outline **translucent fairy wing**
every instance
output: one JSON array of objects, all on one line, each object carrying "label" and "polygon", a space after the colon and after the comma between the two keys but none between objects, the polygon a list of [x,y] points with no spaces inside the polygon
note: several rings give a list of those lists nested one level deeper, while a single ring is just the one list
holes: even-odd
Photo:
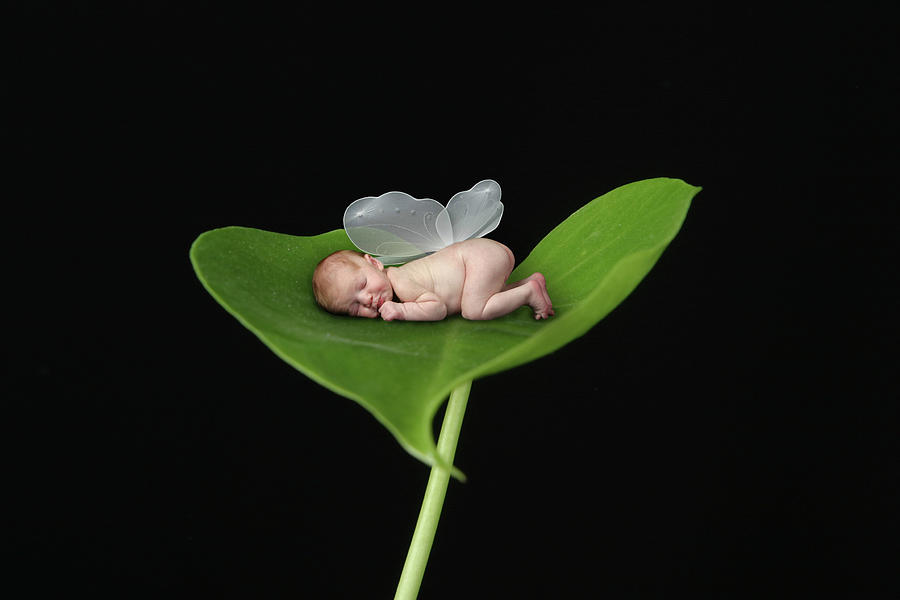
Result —
[{"label": "translucent fairy wing", "polygon": [[442,213],[437,218],[436,227],[443,239],[449,238],[454,242],[458,242],[473,238],[482,237],[495,229],[500,222],[503,212],[503,205],[500,201],[501,195],[501,188],[496,181],[488,179],[475,184],[470,190],[458,193],[453,196]]},{"label": "translucent fairy wing", "polygon": [[344,227],[352,242],[362,251],[377,257],[384,264],[398,264],[410,261],[446,247],[453,243],[483,236],[498,227],[503,212],[500,185],[492,180],[483,180],[469,190],[455,194],[445,207],[431,199],[417,199],[406,193],[395,191],[376,196],[364,197],[350,204],[344,214]]},{"label": "translucent fairy wing", "polygon": [[438,250],[452,243],[451,238],[443,239],[436,225],[437,217],[445,208],[438,202],[431,199],[417,199],[403,192],[392,191],[376,197],[366,197],[356,200],[347,207],[344,214],[344,227],[352,242],[362,251],[377,257],[384,264],[400,264]]}]

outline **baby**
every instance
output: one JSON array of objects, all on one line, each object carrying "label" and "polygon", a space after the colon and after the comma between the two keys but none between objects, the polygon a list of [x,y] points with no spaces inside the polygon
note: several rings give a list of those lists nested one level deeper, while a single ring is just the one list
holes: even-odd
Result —
[{"label": "baby", "polygon": [[376,258],[344,249],[329,255],[318,264],[313,277],[313,289],[318,304],[331,313],[387,320],[436,321],[457,313],[470,320],[488,320],[508,314],[524,305],[531,306],[535,319],[545,319],[554,314],[543,274],[537,272],[525,279],[509,284],[505,283],[514,266],[514,256],[506,246],[488,239],[478,238],[456,243],[425,257],[410,262],[402,266],[385,268]]}]

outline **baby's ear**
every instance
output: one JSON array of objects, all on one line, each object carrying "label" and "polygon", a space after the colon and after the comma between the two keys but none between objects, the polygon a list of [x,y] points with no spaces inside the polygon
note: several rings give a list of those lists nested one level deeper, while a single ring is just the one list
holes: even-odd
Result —
[{"label": "baby's ear", "polygon": [[364,259],[373,266],[380,270],[384,270],[384,265],[379,261],[373,257],[368,254],[364,254]]}]

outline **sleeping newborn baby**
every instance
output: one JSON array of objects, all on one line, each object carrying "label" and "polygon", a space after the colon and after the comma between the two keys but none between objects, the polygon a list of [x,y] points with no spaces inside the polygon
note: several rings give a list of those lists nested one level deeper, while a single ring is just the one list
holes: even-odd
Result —
[{"label": "sleeping newborn baby", "polygon": [[313,277],[313,291],[320,306],[333,313],[368,318],[380,317],[385,320],[432,321],[442,320],[448,315],[461,313],[464,319],[487,320],[508,314],[526,304],[533,310],[535,319],[545,319],[554,314],[543,274],[537,272],[518,282],[506,284],[514,265],[514,255],[505,245],[485,238],[476,238],[456,243],[425,257],[410,262],[402,266],[385,268],[378,260],[367,254],[346,250],[332,253],[318,264]]}]

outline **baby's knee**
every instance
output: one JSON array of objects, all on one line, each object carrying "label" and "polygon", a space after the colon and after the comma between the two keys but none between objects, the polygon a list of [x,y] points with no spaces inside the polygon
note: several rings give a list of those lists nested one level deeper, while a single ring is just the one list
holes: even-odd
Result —
[{"label": "baby's knee", "polygon": [[463,318],[467,320],[484,320],[484,313],[485,303],[462,302],[460,313]]},{"label": "baby's knee", "polygon": [[474,310],[468,307],[463,307],[461,310],[461,315],[464,319],[469,320],[481,320],[481,315],[483,314],[483,310]]}]

